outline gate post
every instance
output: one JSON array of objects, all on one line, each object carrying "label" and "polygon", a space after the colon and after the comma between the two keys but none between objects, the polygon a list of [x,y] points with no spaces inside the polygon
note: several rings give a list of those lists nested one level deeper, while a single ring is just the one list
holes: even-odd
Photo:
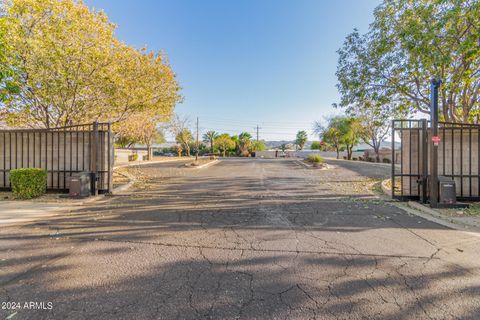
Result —
[{"label": "gate post", "polygon": [[429,141],[431,149],[430,156],[431,154],[430,163],[430,192],[429,196],[430,200],[430,206],[434,208],[438,207],[438,141],[434,142],[433,137],[438,137],[438,90],[441,83],[441,79],[435,79],[435,78],[431,80],[431,125],[432,137],[431,141]]},{"label": "gate post", "polygon": [[92,189],[91,191],[92,195],[98,195],[97,178],[98,180],[98,160],[97,162],[98,154],[98,142],[99,138],[98,129],[98,122],[94,122],[93,125],[93,138],[91,141],[91,161],[90,168],[92,175],[92,179],[91,183]]}]

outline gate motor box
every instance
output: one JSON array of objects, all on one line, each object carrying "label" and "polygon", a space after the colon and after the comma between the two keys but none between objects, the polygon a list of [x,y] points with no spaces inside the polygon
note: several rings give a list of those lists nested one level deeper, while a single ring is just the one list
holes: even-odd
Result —
[{"label": "gate motor box", "polygon": [[69,179],[69,196],[74,197],[87,197],[91,195],[91,173],[89,172],[82,172],[71,176]]},{"label": "gate motor box", "polygon": [[442,204],[455,204],[456,202],[456,185],[455,181],[450,178],[444,177],[438,177],[439,185],[439,203]]}]

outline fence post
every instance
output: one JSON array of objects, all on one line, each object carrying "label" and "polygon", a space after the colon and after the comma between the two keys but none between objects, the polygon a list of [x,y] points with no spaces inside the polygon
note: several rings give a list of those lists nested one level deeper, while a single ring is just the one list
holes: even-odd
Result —
[{"label": "fence post", "polygon": [[426,119],[421,119],[422,132],[421,137],[421,144],[422,148],[420,156],[422,160],[421,165],[421,174],[422,178],[421,185],[421,202],[426,204],[427,200],[427,196],[428,176],[428,133],[427,128],[428,130],[428,124]]},{"label": "fence post", "polygon": [[97,158],[98,154],[98,141],[99,137],[98,132],[98,122],[94,122],[93,125],[93,138],[91,141],[91,159],[90,170],[92,173],[92,189],[91,191],[92,195],[98,195],[97,178],[98,180],[98,163]]},{"label": "fence post", "polygon": [[392,156],[391,179],[391,193],[392,199],[395,198],[395,161],[396,163],[395,154],[395,120],[392,120],[391,124],[392,128]]}]

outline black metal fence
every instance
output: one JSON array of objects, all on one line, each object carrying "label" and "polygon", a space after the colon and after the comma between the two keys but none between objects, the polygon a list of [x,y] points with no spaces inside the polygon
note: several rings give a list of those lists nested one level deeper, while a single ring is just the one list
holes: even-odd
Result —
[{"label": "black metal fence", "polygon": [[[403,200],[412,199],[419,199],[425,202],[428,196],[428,179],[430,171],[430,151],[433,143],[430,122],[426,120],[394,120],[392,124],[392,156],[395,157],[396,142],[399,142],[398,166],[392,163],[392,197]],[[439,122],[438,134],[441,138],[438,147],[438,174],[456,181],[457,198],[461,200],[480,200],[480,181],[479,177],[480,169],[480,125],[457,123]]]},{"label": "black metal fence", "polygon": [[68,178],[76,173],[85,171],[94,173],[97,181],[95,185],[98,192],[103,193],[110,192],[112,188],[113,148],[113,137],[109,123],[91,123],[93,124],[76,125],[57,128],[43,129],[24,129],[0,130],[0,189],[10,189],[10,170],[18,168],[43,168],[47,170],[47,189],[65,192],[69,187]]}]

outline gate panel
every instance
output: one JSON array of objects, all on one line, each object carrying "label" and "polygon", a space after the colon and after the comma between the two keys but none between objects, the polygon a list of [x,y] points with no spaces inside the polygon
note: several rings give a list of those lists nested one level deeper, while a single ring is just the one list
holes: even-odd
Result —
[{"label": "gate panel", "polygon": [[[480,125],[439,122],[439,134],[441,138],[438,148],[438,175],[450,178],[456,182],[457,197],[461,200],[480,200],[480,180],[479,176],[480,170]],[[425,199],[428,191],[426,182],[430,169],[430,160],[431,136],[430,123],[425,120],[393,120],[392,141],[398,140],[401,157],[399,166],[392,164],[392,176],[397,188],[392,188],[392,197],[399,199]],[[392,143],[393,147],[395,150],[395,143]]]},{"label": "gate panel", "polygon": [[99,192],[108,192],[112,190],[113,136],[108,123],[69,126],[60,128],[43,129],[0,130],[0,189],[10,189],[10,170],[18,168],[43,168],[47,170],[47,190],[67,191],[69,187],[68,179],[72,174],[85,171],[96,172],[98,179],[97,187]]},{"label": "gate panel", "polygon": [[395,155],[396,148],[395,141],[400,142],[400,164],[392,163],[392,172],[394,184],[392,182],[392,194],[394,198],[405,199],[417,199],[422,196],[423,188],[422,182],[425,176],[424,172],[426,167],[424,160],[424,153],[427,151],[425,145],[426,133],[424,120],[394,120],[392,124],[392,151]]}]

